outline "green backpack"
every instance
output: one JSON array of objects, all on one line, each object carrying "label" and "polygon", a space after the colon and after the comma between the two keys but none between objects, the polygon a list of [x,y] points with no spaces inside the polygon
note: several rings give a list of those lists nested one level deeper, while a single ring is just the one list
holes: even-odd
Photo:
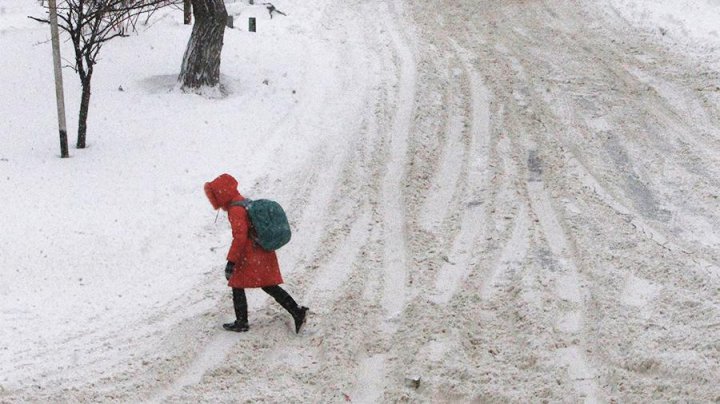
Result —
[{"label": "green backpack", "polygon": [[285,213],[282,207],[275,201],[264,199],[253,200],[245,199],[245,200],[231,203],[231,206],[241,206],[245,208],[249,217],[254,241],[264,249],[268,251],[275,251],[289,242],[291,237],[291,230]]}]

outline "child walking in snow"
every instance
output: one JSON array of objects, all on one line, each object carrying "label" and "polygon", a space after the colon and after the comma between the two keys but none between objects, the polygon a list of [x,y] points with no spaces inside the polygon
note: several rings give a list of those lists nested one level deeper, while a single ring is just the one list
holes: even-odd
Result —
[{"label": "child walking in snow", "polygon": [[251,226],[246,208],[236,203],[246,200],[237,189],[238,183],[230,174],[222,174],[212,181],[205,184],[204,189],[211,204],[215,210],[220,209],[227,211],[232,231],[233,240],[228,253],[225,274],[233,293],[233,304],[236,317],[236,321],[222,325],[224,329],[237,332],[244,332],[249,330],[248,317],[248,311],[245,288],[260,288],[271,296],[292,315],[297,334],[305,321],[308,308],[297,304],[293,298],[283,289],[279,285],[283,283],[275,251],[266,251],[250,238]]}]

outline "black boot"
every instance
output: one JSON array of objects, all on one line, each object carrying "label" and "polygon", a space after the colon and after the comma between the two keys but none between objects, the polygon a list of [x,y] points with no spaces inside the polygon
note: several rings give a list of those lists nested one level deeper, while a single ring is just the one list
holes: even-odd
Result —
[{"label": "black boot", "polygon": [[296,333],[299,333],[300,329],[304,324],[306,320],[308,308],[304,306],[300,307],[298,307],[298,309],[293,313],[291,313],[293,316],[295,324]]},{"label": "black boot", "polygon": [[225,330],[237,332],[245,332],[249,330],[247,309],[248,310],[246,297],[244,289],[239,289],[233,288],[233,305],[236,317],[236,322],[223,324]]},{"label": "black boot", "polygon": [[249,330],[249,327],[247,323],[242,324],[235,321],[235,322],[223,324],[223,328],[226,330],[236,332],[245,332]]},{"label": "black boot", "polygon": [[262,287],[265,292],[272,296],[277,302],[291,314],[294,320],[296,332],[297,334],[304,323],[305,323],[307,314],[308,308],[303,306],[302,307],[298,306],[294,299],[284,290],[280,286]]}]

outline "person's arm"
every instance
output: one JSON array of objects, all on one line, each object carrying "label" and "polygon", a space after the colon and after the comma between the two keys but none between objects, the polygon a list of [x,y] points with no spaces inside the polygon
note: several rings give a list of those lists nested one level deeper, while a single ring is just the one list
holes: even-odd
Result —
[{"label": "person's arm", "polygon": [[249,242],[249,225],[246,210],[241,207],[231,207],[228,211],[228,216],[232,231],[233,240],[227,256],[227,261],[239,265],[244,261],[245,257],[243,256]]}]

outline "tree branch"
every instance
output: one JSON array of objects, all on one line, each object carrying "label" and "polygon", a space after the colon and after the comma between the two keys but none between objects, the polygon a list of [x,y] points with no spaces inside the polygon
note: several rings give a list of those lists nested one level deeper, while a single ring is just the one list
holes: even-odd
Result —
[{"label": "tree branch", "polygon": [[31,16],[27,16],[27,18],[31,19],[41,23],[50,24],[50,21],[48,20],[42,19],[35,17]]}]

